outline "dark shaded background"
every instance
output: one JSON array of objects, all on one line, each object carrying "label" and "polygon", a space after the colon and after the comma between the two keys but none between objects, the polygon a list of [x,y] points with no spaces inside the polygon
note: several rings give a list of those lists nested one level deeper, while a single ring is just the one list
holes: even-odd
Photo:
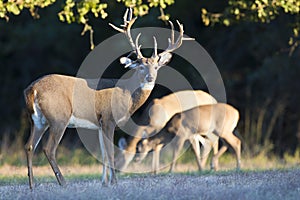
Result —
[{"label": "dark shaded background", "polygon": [[[201,3],[190,1],[178,1],[166,11],[171,14],[171,20],[178,19],[185,25],[185,33],[195,38],[209,53],[221,72],[226,88],[228,102],[236,107],[240,112],[241,117],[238,127],[238,136],[242,139],[244,152],[252,156],[262,153],[274,153],[281,156],[286,152],[293,153],[299,144],[300,132],[300,103],[300,79],[300,52],[298,48],[290,57],[288,41],[291,34],[287,28],[289,24],[289,16],[283,14],[275,20],[268,24],[250,23],[243,22],[229,27],[218,25],[211,27],[204,27],[201,18]],[[29,125],[24,110],[23,90],[34,80],[45,74],[56,73],[75,75],[83,60],[90,51],[89,46],[89,35],[80,36],[82,29],[81,25],[63,23],[58,20],[57,13],[61,8],[59,3],[39,11],[41,18],[35,21],[27,11],[23,11],[21,16],[11,17],[9,22],[0,21],[0,106],[1,115],[0,126],[0,154],[7,150],[12,145],[18,141],[22,151],[23,143],[29,135]],[[116,33],[112,28],[108,26],[108,22],[120,24],[124,8],[121,4],[111,3],[108,10],[109,17],[104,20],[100,19],[91,19],[94,28],[95,45]],[[181,72],[187,76],[196,89],[206,89],[202,82],[194,76],[190,67],[182,66],[187,64],[181,59],[175,57],[172,62]],[[165,23],[158,20],[159,10],[154,8],[150,14],[138,20],[134,27],[151,26],[157,26],[166,27]],[[62,144],[70,148],[79,148],[81,144],[76,134],[68,132],[64,138]],[[204,5],[219,11],[224,7],[226,2],[213,1]],[[105,74],[109,77],[118,77],[121,69],[116,67]],[[163,88],[156,87],[151,97],[157,97],[167,93]]]}]

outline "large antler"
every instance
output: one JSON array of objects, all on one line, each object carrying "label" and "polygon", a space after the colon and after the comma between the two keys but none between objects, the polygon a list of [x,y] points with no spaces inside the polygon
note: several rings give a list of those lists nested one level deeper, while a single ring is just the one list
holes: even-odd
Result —
[{"label": "large antler", "polygon": [[[168,38],[168,47],[165,51],[161,52],[158,56],[162,56],[167,53],[170,53],[177,49],[182,45],[182,41],[185,40],[194,40],[194,38],[185,38],[183,35],[184,31],[183,28],[183,24],[179,24],[181,23],[177,20],[176,21],[179,27],[179,33],[180,33],[175,43],[175,34],[173,22],[169,21],[171,28],[171,38]],[[156,52],[157,52],[157,49],[153,50]]]},{"label": "large antler", "polygon": [[137,35],[135,42],[133,41],[130,30],[132,26],[137,18],[138,17],[135,17],[133,18],[132,8],[128,8],[130,9],[127,9],[123,17],[124,23],[124,24],[120,26],[124,28],[120,28],[110,23],[108,24],[111,26],[116,30],[122,33],[124,33],[129,41],[129,42],[132,47],[134,52],[137,56],[138,59],[140,59],[144,58],[140,50],[141,46],[142,45],[138,45],[138,41],[141,34],[140,32],[138,36]]}]

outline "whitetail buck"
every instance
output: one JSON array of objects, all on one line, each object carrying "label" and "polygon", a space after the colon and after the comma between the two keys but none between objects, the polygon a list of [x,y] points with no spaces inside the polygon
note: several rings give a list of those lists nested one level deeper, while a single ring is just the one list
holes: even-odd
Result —
[{"label": "whitetail buck", "polygon": [[27,158],[29,182],[30,189],[33,185],[32,159],[34,151],[46,130],[49,128],[49,137],[46,145],[43,149],[46,156],[60,185],[64,185],[65,181],[56,162],[56,150],[61,139],[67,127],[74,128],[84,128],[98,130],[103,164],[102,184],[116,183],[116,179],[114,165],[114,159],[113,138],[116,125],[123,125],[129,118],[146,100],[149,96],[154,86],[159,68],[167,64],[170,60],[172,56],[171,52],[175,50],[181,46],[183,40],[191,39],[183,37],[183,25],[178,22],[180,33],[177,40],[174,42],[174,30],[172,25],[171,39],[169,39],[169,45],[166,50],[158,54],[156,40],[154,37],[154,52],[151,58],[146,58],[142,56],[138,42],[140,34],[136,37],[135,42],[133,41],[130,30],[136,18],[132,18],[132,10],[126,11],[124,18],[124,24],[122,29],[109,24],[115,29],[125,34],[137,57],[137,59],[133,61],[127,57],[120,58],[121,63],[132,69],[136,70],[132,76],[122,82],[122,88],[118,87],[100,90],[96,90],[88,86],[87,80],[69,76],[57,75],[47,75],[37,80],[27,87],[24,92],[27,109],[31,124],[31,134],[25,147]]},{"label": "whitetail buck", "polygon": [[209,94],[203,91],[199,90],[186,90],[184,91],[179,91],[163,97],[159,99],[154,99],[145,110],[142,115],[140,119],[138,124],[144,124],[141,126],[139,126],[134,129],[129,142],[127,143],[125,139],[121,138],[119,142],[119,146],[122,151],[117,155],[116,164],[116,168],[120,170],[124,170],[132,160],[135,155],[137,143],[138,143],[144,135],[148,137],[157,133],[164,127],[174,114],[183,112],[184,111],[200,105],[214,104],[218,102]]},{"label": "whitetail buck", "polygon": [[[205,166],[208,155],[212,148],[213,148],[215,156],[218,152],[218,139],[220,138],[211,133],[208,133],[207,137],[203,137],[199,134],[190,132],[184,133],[178,132],[178,126],[177,120],[172,120],[179,115],[175,115],[161,131],[157,134],[151,137],[143,139],[138,143],[137,148],[136,156],[135,157],[137,162],[141,162],[147,155],[151,150],[153,154],[152,163],[152,171],[156,174],[159,168],[159,164],[160,154],[162,148],[169,145],[173,149],[177,148],[178,143],[183,143],[188,140],[191,144],[196,157],[196,159],[199,171],[203,170]],[[173,172],[175,166],[175,162],[171,166],[169,172]],[[201,149],[202,151],[200,154],[200,147],[199,142],[203,145]],[[173,157],[172,161],[176,160]],[[180,149],[177,150],[180,151]]]}]

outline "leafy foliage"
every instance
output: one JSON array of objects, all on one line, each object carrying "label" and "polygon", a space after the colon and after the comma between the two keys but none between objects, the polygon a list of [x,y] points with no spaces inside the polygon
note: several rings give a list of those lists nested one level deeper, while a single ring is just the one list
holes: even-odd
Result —
[{"label": "leafy foliage", "polygon": [[[242,21],[247,21],[264,23],[268,23],[273,20],[281,14],[289,14],[292,18],[292,23],[290,24],[291,36],[288,43],[292,46],[291,54],[300,43],[299,37],[300,27],[300,18],[299,14],[300,10],[300,0],[229,0],[227,5],[221,13],[208,12],[206,8],[202,8],[202,20],[205,25],[213,25],[217,23],[220,23],[228,26],[234,23]],[[109,4],[99,0],[65,0],[62,10],[58,13],[59,21],[70,23],[76,22],[85,25],[82,34],[89,30],[90,34],[91,48],[94,48],[93,39],[93,29],[91,24],[87,24],[92,14],[92,17],[105,19],[108,15],[106,11]],[[39,18],[38,9],[47,7],[55,3],[57,0],[10,0],[8,1],[0,0],[0,17],[9,20],[9,14],[19,15],[23,9],[28,9],[34,18]],[[135,16],[143,16],[149,13],[149,9],[153,7],[159,7],[161,11],[161,15],[159,18],[163,20],[169,20],[169,15],[162,10],[175,3],[175,0],[150,0],[146,1],[138,0],[116,0],[118,3],[122,3],[126,7],[133,7]]]},{"label": "leafy foliage", "polygon": [[292,45],[291,54],[298,45],[300,41],[299,37],[300,27],[300,14],[299,16],[300,8],[300,0],[237,0],[229,0],[228,5],[223,11],[219,13],[209,12],[204,7],[202,10],[202,20],[205,25],[213,25],[217,23],[220,23],[226,26],[242,21],[256,22],[265,23],[269,23],[274,20],[279,16],[283,14],[287,14],[291,16],[291,22],[289,26],[291,36],[289,42],[290,45]]},{"label": "leafy foliage", "polygon": [[39,16],[37,12],[39,8],[44,8],[48,6],[53,4],[56,0],[24,0],[26,1],[20,0],[10,0],[6,1],[2,0],[0,2],[0,18],[4,18],[7,20],[9,20],[9,16],[8,18],[9,13],[16,15],[19,15],[23,9],[28,9],[33,17],[35,18],[39,18]]},{"label": "leafy foliage", "polygon": [[[93,36],[93,29],[92,25],[88,23],[91,13],[92,17],[105,19],[109,15],[106,11],[109,3],[104,3],[99,0],[65,0],[62,10],[58,13],[58,17],[60,21],[70,23],[76,22],[84,25],[82,35],[89,30],[90,34],[91,49],[95,48],[94,47]],[[55,3],[57,0],[10,0],[8,1],[0,0],[0,18],[5,18],[8,22],[10,14],[19,15],[23,9],[28,9],[34,18],[39,18],[38,9],[47,7]],[[146,4],[141,0],[117,0],[117,2],[122,3],[127,7],[134,7],[134,14],[141,16],[148,14],[150,8],[155,7],[161,7],[161,15],[160,19],[164,20],[168,20],[169,16],[164,14],[163,11],[166,7],[173,4],[175,0],[148,0]]]}]

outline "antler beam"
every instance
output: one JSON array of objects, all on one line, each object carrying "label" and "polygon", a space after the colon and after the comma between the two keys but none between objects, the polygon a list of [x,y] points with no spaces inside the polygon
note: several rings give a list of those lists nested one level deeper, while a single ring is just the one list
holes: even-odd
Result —
[{"label": "antler beam", "polygon": [[123,17],[124,24],[123,24],[120,26],[124,28],[120,28],[110,23],[108,24],[116,30],[122,33],[124,33],[129,41],[130,45],[131,45],[133,50],[136,54],[139,59],[140,59],[144,58],[140,50],[141,45],[138,45],[138,41],[140,36],[140,34],[137,36],[135,42],[134,41],[131,35],[131,34],[130,30],[135,21],[136,21],[137,17],[135,17],[133,18],[132,8],[128,8],[130,9],[127,9]]}]

